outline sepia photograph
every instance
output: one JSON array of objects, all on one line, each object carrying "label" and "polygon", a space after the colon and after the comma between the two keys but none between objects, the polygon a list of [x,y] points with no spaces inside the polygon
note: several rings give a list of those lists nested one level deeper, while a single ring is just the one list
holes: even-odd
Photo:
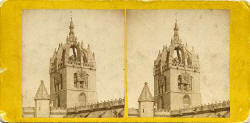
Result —
[{"label": "sepia photograph", "polygon": [[124,22],[124,10],[23,10],[22,15],[22,113],[23,117],[37,117],[86,118],[116,118],[124,116],[124,54],[124,41],[125,37],[124,32],[125,27]]},{"label": "sepia photograph", "polygon": [[209,10],[127,10],[126,20],[127,24],[127,83],[128,107],[128,117],[230,117],[230,29],[230,10],[214,10]]},{"label": "sepia photograph", "polygon": [[[124,11],[120,10],[24,10],[22,17],[22,103],[23,117],[30,117],[103,118],[124,117],[125,94],[124,61],[124,51],[127,51],[127,81],[128,117],[230,117],[230,12],[227,10],[127,10],[126,14],[126,26],[124,23]],[[124,41],[126,36],[127,49],[124,49]]]},{"label": "sepia photograph", "polygon": [[40,0],[36,1],[28,0],[9,0],[2,2],[0,8],[0,122],[85,122],[168,122],[246,122],[250,120],[249,113],[249,84],[250,74],[249,39],[250,35],[249,11],[245,8],[246,1],[235,2],[231,1],[165,1],[121,0],[117,1],[111,0]]}]

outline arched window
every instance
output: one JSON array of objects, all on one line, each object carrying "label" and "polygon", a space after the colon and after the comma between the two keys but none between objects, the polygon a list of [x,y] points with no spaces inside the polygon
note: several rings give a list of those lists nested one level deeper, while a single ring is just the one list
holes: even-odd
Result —
[{"label": "arched window", "polygon": [[180,75],[178,75],[178,83],[182,83],[182,76]]},{"label": "arched window", "polygon": [[180,76],[179,74],[177,79],[178,83],[178,87],[180,90],[187,91],[191,91],[192,89],[192,82],[193,78],[190,74],[186,73],[182,73]]},{"label": "arched window", "polygon": [[79,97],[79,101],[80,105],[84,105],[82,106],[86,105],[86,98],[87,98],[85,93],[83,92],[84,93],[80,93]]},{"label": "arched window", "polygon": [[164,77],[165,88],[165,92],[167,92],[167,79],[165,75]]},{"label": "arched window", "polygon": [[187,59],[187,64],[190,65],[192,65],[192,61],[189,55]]},{"label": "arched window", "polygon": [[183,54],[182,49],[180,47],[176,47],[174,50],[174,52],[173,56],[174,60],[178,63],[182,63],[183,61],[182,62]]},{"label": "arched window", "polygon": [[60,96],[58,94],[57,101],[57,106],[60,107],[61,107],[60,102]]},{"label": "arched window", "polygon": [[189,95],[185,95],[183,98],[183,106],[185,107],[189,107],[191,104],[191,100]]},{"label": "arched window", "polygon": [[58,85],[60,85],[59,89],[63,89],[63,77],[61,73],[60,75],[60,84]]},{"label": "arched window", "polygon": [[164,99],[162,95],[161,100],[163,101],[161,102],[162,106],[162,109],[166,108],[165,107]]},{"label": "arched window", "polygon": [[182,76],[180,75],[178,75],[178,88],[181,89],[182,80]]},{"label": "arched window", "polygon": [[54,61],[54,66],[56,70],[57,68],[57,58],[55,58]]},{"label": "arched window", "polygon": [[83,53],[83,63],[87,63],[88,61],[87,57],[85,53]]},{"label": "arched window", "polygon": [[74,73],[74,87],[77,87],[77,80],[78,82],[77,77],[77,73]]},{"label": "arched window", "polygon": [[191,76],[190,79],[189,86],[189,90],[192,90],[192,88],[193,76]]},{"label": "arched window", "polygon": [[74,58],[75,60],[76,56],[76,49],[73,45],[71,48],[70,46],[69,56]]},{"label": "arched window", "polygon": [[80,88],[83,88],[84,84],[84,82],[82,81],[78,82],[80,83]]},{"label": "arched window", "polygon": [[62,59],[61,59],[63,64],[65,64],[65,52],[66,52],[64,48],[62,55]]}]

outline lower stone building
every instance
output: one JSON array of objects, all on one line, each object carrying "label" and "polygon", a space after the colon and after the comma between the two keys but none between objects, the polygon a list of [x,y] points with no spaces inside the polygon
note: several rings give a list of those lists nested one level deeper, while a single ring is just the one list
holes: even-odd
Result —
[{"label": "lower stone building", "polygon": [[35,107],[23,107],[23,117],[49,117],[54,118],[58,117],[59,118],[68,117],[75,118],[73,117],[90,118],[100,118],[107,117],[105,118],[118,117],[123,117],[124,115],[124,99],[120,98],[120,99],[111,100],[100,102],[98,102],[94,104],[90,104],[82,106],[78,106],[70,108],[65,108],[53,107],[51,103],[50,102],[50,98],[49,94],[48,94],[43,81],[41,81],[41,83],[38,89],[34,99],[35,101]]},{"label": "lower stone building", "polygon": [[165,109],[166,110],[163,109],[159,110],[156,108],[154,99],[149,89],[148,84],[149,83],[145,83],[144,87],[138,100],[138,109],[133,108],[129,108],[128,111],[128,116],[131,117],[230,117],[230,101],[225,101],[216,103],[200,105],[190,107],[186,108],[182,108],[175,110],[171,110],[169,111]]}]

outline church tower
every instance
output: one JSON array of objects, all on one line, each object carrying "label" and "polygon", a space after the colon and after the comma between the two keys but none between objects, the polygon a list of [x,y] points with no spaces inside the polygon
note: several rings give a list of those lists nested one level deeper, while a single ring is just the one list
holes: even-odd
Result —
[{"label": "church tower", "polygon": [[193,47],[190,51],[186,43],[185,46],[179,36],[179,28],[176,20],[174,27],[174,34],[171,40],[171,43],[169,47],[165,46],[163,48],[159,53],[154,63],[154,98],[157,109],[163,109],[168,111],[173,110],[177,110],[182,108],[186,108],[192,106],[198,105],[201,103],[200,86],[200,73],[199,58],[197,54],[195,53]]},{"label": "church tower", "polygon": [[57,49],[56,48],[53,55],[50,59],[50,88],[51,92],[50,96],[53,104],[53,107],[68,108],[68,107],[81,106],[97,102],[96,81],[96,67],[95,56],[88,44],[87,48],[83,47],[83,42],[78,42],[77,38],[74,31],[74,25],[71,17],[69,29],[69,33],[66,39],[66,43],[60,43]]},{"label": "church tower", "polygon": [[154,101],[147,82],[145,82],[144,87],[142,91],[138,100],[139,106],[139,117],[153,117],[154,115]]},{"label": "church tower", "polygon": [[50,98],[44,84],[43,80],[41,80],[41,83],[37,91],[34,99],[35,101],[35,117],[49,117],[50,115]]}]

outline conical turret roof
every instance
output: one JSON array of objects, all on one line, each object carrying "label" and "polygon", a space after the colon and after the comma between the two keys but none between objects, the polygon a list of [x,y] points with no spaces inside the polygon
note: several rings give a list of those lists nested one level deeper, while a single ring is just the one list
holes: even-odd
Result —
[{"label": "conical turret roof", "polygon": [[45,100],[50,99],[49,95],[45,87],[43,80],[41,80],[41,83],[37,91],[35,96],[35,100]]},{"label": "conical turret roof", "polygon": [[145,82],[144,87],[142,91],[138,100],[139,102],[146,101],[154,101],[154,100],[150,91],[149,86],[148,88],[148,84],[149,83]]}]

